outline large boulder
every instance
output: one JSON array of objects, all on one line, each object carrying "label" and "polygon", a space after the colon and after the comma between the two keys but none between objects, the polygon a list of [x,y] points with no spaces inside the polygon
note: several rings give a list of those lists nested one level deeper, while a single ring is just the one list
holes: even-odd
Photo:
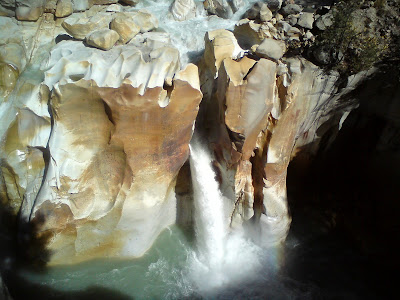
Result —
[{"label": "large boulder", "polygon": [[302,11],[302,7],[300,5],[296,4],[286,4],[281,10],[283,16],[286,16],[300,13]]},{"label": "large boulder", "polygon": [[134,21],[140,28],[140,32],[144,33],[158,28],[158,19],[152,14],[148,11],[144,9],[141,9],[141,10],[133,12],[126,12]]},{"label": "large boulder", "polygon": [[297,22],[297,25],[304,28],[311,29],[313,28],[314,18],[314,14],[309,12],[304,12],[302,13],[301,13],[299,18]]},{"label": "large boulder", "polygon": [[55,16],[59,18],[64,17],[66,17],[72,14],[73,12],[73,5],[71,1],[72,0],[59,0],[57,3],[56,7]]},{"label": "large boulder", "polygon": [[271,59],[277,61],[282,58],[283,55],[285,51],[285,44],[284,42],[268,38],[263,40],[261,44],[257,47],[256,52],[257,55],[261,57]]},{"label": "large boulder", "polygon": [[70,35],[79,40],[83,40],[88,34],[97,29],[108,28],[112,18],[110,14],[103,13],[99,13],[91,17],[88,17],[76,14],[74,14],[67,18],[63,21],[62,26]]},{"label": "large boulder", "polygon": [[120,38],[119,34],[115,31],[107,28],[103,28],[105,29],[101,29],[91,32],[86,38],[86,43],[91,46],[104,50],[108,50],[111,49]]},{"label": "large boulder", "polygon": [[134,36],[140,32],[140,28],[129,15],[121,13],[117,13],[114,18],[110,24],[110,28],[118,33],[120,41],[124,44],[131,40]]}]

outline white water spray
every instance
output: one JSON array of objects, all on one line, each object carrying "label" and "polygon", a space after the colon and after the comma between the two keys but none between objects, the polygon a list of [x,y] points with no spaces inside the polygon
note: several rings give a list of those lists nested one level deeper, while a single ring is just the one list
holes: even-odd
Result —
[{"label": "white water spray", "polygon": [[218,184],[214,177],[215,175],[211,165],[211,159],[205,148],[203,150],[199,142],[195,141],[191,144],[191,166],[192,178],[196,178],[193,183],[195,202],[196,217],[195,221],[196,225],[196,232],[199,251],[201,256],[208,261],[211,268],[216,269],[220,267],[225,255],[225,251],[224,246],[227,233],[227,221],[224,215],[223,198],[219,190]]},{"label": "white water spray", "polygon": [[190,159],[194,193],[195,211],[195,220],[197,244],[197,252],[193,253],[192,263],[190,263],[191,275],[201,294],[213,293],[220,290],[248,280],[253,277],[262,266],[262,249],[254,244],[245,237],[244,232],[239,231],[230,233],[228,229],[229,219],[224,212],[224,197],[219,190],[218,182],[215,179],[215,174],[211,165],[211,157],[206,148],[203,147],[199,139],[194,138],[190,144],[191,155]]}]

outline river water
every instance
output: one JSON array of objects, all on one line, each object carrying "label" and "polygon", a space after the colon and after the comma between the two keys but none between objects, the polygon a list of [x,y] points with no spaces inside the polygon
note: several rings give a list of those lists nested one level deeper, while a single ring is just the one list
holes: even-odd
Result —
[{"label": "river water", "polygon": [[[191,153],[190,160],[193,180],[195,211],[195,235],[194,239],[177,226],[172,226],[163,232],[149,251],[141,258],[129,260],[95,260],[77,265],[52,267],[41,273],[26,269],[21,270],[20,275],[27,281],[48,289],[46,297],[58,299],[75,292],[75,296],[84,291],[90,291],[94,297],[100,288],[118,292],[130,299],[250,299],[264,299],[268,297],[283,299],[290,299],[309,292],[308,287],[301,292],[292,281],[278,273],[277,258],[280,254],[274,249],[263,249],[256,245],[240,231],[228,232],[229,219],[224,213],[224,198],[220,192],[211,163],[212,160],[206,148],[195,137],[190,144]],[[290,288],[285,285],[291,282]]]}]

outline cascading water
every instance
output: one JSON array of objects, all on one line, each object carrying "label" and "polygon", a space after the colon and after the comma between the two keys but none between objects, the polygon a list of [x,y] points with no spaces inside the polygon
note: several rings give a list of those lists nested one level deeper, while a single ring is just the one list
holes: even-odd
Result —
[{"label": "cascading water", "polygon": [[225,243],[227,235],[227,220],[224,215],[223,198],[219,190],[218,184],[214,177],[214,172],[211,165],[211,160],[209,155],[206,150],[202,148],[200,143],[195,139],[190,146],[191,155],[190,158],[194,192],[195,206],[195,221],[197,241],[199,260],[207,270],[208,268],[210,274],[215,275],[213,279],[215,285],[221,285],[223,280],[222,275],[222,267],[225,256]]},{"label": "cascading water", "polygon": [[208,151],[201,143],[199,139],[195,137],[192,141],[190,147],[190,160],[194,193],[195,211],[195,224],[196,230],[197,252],[193,252],[191,261],[189,263],[191,276],[200,293],[203,295],[218,293],[236,284],[240,284],[255,277],[263,266],[264,261],[264,257],[262,249],[247,239],[246,239],[242,231],[228,232],[229,219],[225,216],[224,209],[224,198],[219,189],[219,184],[215,179],[215,175],[211,163],[212,159]]}]

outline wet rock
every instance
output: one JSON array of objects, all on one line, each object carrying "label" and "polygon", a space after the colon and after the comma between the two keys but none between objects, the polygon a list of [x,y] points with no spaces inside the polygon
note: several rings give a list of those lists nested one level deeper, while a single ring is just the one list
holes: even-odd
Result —
[{"label": "wet rock", "polygon": [[196,11],[197,7],[194,1],[195,0],[175,0],[171,8],[171,12],[175,20],[180,21],[182,21],[190,19],[195,17],[196,15]]},{"label": "wet rock", "polygon": [[57,3],[56,7],[55,16],[59,18],[66,17],[72,14],[73,12],[73,5],[71,1],[72,0],[59,0]]},{"label": "wet rock", "polygon": [[103,50],[107,50],[111,49],[120,38],[119,34],[116,31],[108,29],[104,28],[106,29],[102,29],[94,31],[87,36],[86,39],[87,44],[92,46]]},{"label": "wet rock", "polygon": [[313,28],[314,18],[314,14],[312,13],[306,12],[302,12],[304,13],[301,13],[299,18],[297,22],[298,25],[304,28],[311,29]]},{"label": "wet rock", "polygon": [[262,41],[262,42],[256,50],[256,54],[261,57],[266,58],[272,59],[276,61],[277,61],[282,58],[283,55],[285,51],[285,46],[284,42],[275,40],[273,39],[267,38]]},{"label": "wet rock", "polygon": [[229,6],[230,4],[234,13],[240,9],[244,4],[244,0],[228,0],[229,4]]},{"label": "wet rock", "polygon": [[140,32],[140,28],[129,15],[122,13],[118,13],[114,18],[110,24],[110,28],[118,33],[120,38],[119,37],[120,42],[124,44],[131,40],[134,36]]}]

